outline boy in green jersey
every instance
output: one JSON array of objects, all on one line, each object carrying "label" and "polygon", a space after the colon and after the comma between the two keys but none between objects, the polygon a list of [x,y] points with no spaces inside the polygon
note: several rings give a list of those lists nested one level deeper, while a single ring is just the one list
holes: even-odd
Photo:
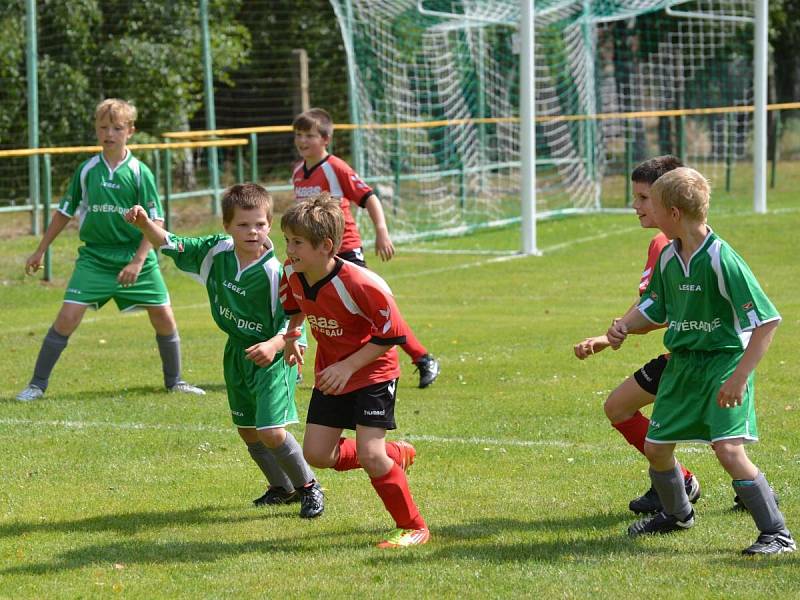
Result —
[{"label": "boy in green jersey", "polygon": [[180,342],[167,290],[151,245],[137,229],[124,222],[122,215],[135,204],[145,207],[153,219],[163,220],[161,205],[153,175],[146,165],[137,160],[126,146],[135,129],[136,109],[130,103],[117,99],[106,99],[97,106],[95,113],[95,130],[102,152],[81,164],[74,174],[71,183],[37,249],[26,261],[26,273],[33,274],[41,267],[45,251],[74,216],[78,215],[80,222],[79,236],[84,245],[80,248],[74,271],[68,284],[62,307],[44,340],[29,385],[16,396],[19,401],[33,401],[43,396],[56,363],[89,306],[98,310],[112,298],[122,312],[145,308],[154,329],[162,363],[165,386],[169,391],[204,395],[203,390],[181,380]]},{"label": "boy in green jersey", "polygon": [[753,371],[768,348],[781,318],[742,258],[706,225],[710,188],[703,175],[684,166],[662,175],[651,188],[652,216],[657,226],[672,241],[660,254],[648,288],[642,296],[637,311],[631,311],[609,329],[607,335],[612,347],[619,348],[629,332],[643,331],[655,324],[665,326],[664,344],[672,353],[659,384],[645,446],[652,484],[661,501],[664,511],[630,525],[628,532],[631,536],[685,530],[694,525],[694,513],[683,484],[683,477],[674,456],[676,442],[709,442],[722,466],[733,479],[733,488],[761,531],[756,541],[742,552],[746,555],[764,555],[795,551],[795,544],[765,477],[748,457],[743,444],[758,440],[755,412]]},{"label": "boy in green jersey", "polygon": [[174,260],[178,268],[188,273],[206,287],[213,318],[220,329],[228,335],[223,358],[224,374],[232,419],[251,456],[269,481],[269,487],[263,496],[253,502],[258,505],[301,502],[300,516],[307,519],[319,516],[324,510],[323,493],[304,457],[301,447],[285,426],[299,422],[294,397],[297,369],[283,360],[287,319],[278,296],[282,269],[269,236],[272,219],[272,200],[266,189],[254,183],[236,184],[225,191],[222,201],[223,226],[227,234],[198,237],[180,237],[168,232],[150,218],[143,207],[135,206],[125,215],[126,220],[140,229],[152,244]]}]

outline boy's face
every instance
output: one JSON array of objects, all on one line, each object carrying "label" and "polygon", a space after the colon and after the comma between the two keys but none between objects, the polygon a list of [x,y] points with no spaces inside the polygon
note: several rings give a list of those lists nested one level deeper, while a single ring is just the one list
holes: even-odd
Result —
[{"label": "boy's face", "polygon": [[327,153],[327,146],[330,139],[326,136],[322,136],[316,128],[305,131],[295,130],[294,135],[294,140],[296,148],[301,157],[308,163],[314,163],[324,158]]},{"label": "boy's face", "polygon": [[655,196],[650,199],[650,209],[649,213],[654,223],[668,238],[673,239],[679,237],[680,231],[678,226],[681,220],[681,214],[679,209],[675,207],[667,208],[663,203],[660,197]]},{"label": "boy's face", "polygon": [[657,226],[652,216],[652,200],[650,194],[651,185],[646,182],[640,182],[634,181],[632,186],[633,200],[633,206],[640,221],[640,225],[644,228],[655,228]]},{"label": "boy's face", "polygon": [[108,113],[96,120],[95,128],[98,144],[102,146],[105,153],[117,153],[122,151],[126,146],[128,141],[135,131],[135,126],[113,121]]},{"label": "boy's face", "polygon": [[290,260],[295,271],[305,273],[307,272],[318,273],[324,270],[332,255],[332,243],[330,239],[326,239],[315,248],[308,238],[302,236],[295,233],[289,229],[284,229],[284,236],[286,243],[286,249],[287,255]]},{"label": "boy's face", "polygon": [[244,209],[236,207],[230,222],[224,224],[225,231],[233,238],[235,250],[240,254],[252,256],[259,256],[271,230],[271,225],[264,208]]}]

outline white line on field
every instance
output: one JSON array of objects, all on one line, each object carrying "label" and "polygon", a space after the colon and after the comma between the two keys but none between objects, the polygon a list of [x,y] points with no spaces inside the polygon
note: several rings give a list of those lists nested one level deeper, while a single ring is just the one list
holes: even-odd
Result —
[{"label": "white line on field", "polygon": [[[224,428],[200,425],[181,425],[159,424],[104,422],[69,420],[39,420],[19,418],[2,418],[0,422],[0,426],[14,426],[58,428],[63,429],[89,429],[96,428],[129,431],[156,431],[202,433],[215,433],[226,434],[234,431],[235,427]],[[402,437],[407,440],[439,443],[509,447],[536,447],[540,446],[565,448],[583,446],[584,444],[566,442],[562,440],[528,440],[500,439],[480,437],[455,437],[407,434]]]}]

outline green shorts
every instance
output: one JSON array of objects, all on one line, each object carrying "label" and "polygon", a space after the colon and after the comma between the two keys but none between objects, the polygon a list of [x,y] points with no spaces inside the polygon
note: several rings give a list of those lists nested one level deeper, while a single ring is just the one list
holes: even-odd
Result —
[{"label": "green shorts", "polygon": [[714,352],[678,352],[672,354],[662,375],[647,435],[647,441],[655,443],[700,442],[710,443],[720,440],[741,438],[747,442],[757,441],[758,437],[754,401],[754,375],[749,376],[741,406],[722,409],[717,403],[717,395],[721,386],[731,375],[741,359],[742,353]]},{"label": "green shorts", "polygon": [[268,367],[260,367],[246,357],[243,346],[228,339],[225,347],[223,365],[229,405],[233,423],[239,427],[254,427],[258,429],[284,427],[289,424],[298,422],[298,415],[294,398],[297,374],[297,366],[289,367],[285,362],[281,353]]},{"label": "green shorts", "polygon": [[147,306],[168,306],[171,302],[153,250],[149,253],[135,284],[125,287],[116,280],[120,272],[135,255],[135,249],[91,246],[84,246],[79,249],[79,254],[64,296],[64,302],[87,305],[98,309],[113,298],[120,311],[128,311]]}]

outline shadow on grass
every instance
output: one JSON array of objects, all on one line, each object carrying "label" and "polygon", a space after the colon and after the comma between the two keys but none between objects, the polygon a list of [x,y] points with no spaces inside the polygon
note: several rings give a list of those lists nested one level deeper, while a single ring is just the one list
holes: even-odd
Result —
[{"label": "shadow on grass", "polygon": [[[87,533],[113,531],[122,534],[133,535],[142,531],[166,527],[203,525],[208,524],[212,525],[261,520],[265,518],[296,518],[296,509],[276,511],[249,507],[209,505],[185,510],[169,511],[135,512],[100,515],[88,518],[54,522],[40,521],[14,522],[0,525],[0,537],[15,537],[26,534],[61,532],[66,533]],[[237,511],[236,515],[224,514],[229,511]]]},{"label": "shadow on grass", "polygon": [[[107,389],[61,391],[49,392],[42,398],[32,403],[23,403],[16,400],[16,393],[0,398],[0,402],[22,406],[35,406],[52,401],[89,402],[100,401],[106,401],[110,399],[115,399],[137,401],[155,395],[178,399],[195,399],[199,396],[192,394],[174,394],[169,392],[162,386],[137,386],[115,387]],[[225,383],[205,383],[193,381],[192,383],[203,389],[208,393],[226,393]]]}]

